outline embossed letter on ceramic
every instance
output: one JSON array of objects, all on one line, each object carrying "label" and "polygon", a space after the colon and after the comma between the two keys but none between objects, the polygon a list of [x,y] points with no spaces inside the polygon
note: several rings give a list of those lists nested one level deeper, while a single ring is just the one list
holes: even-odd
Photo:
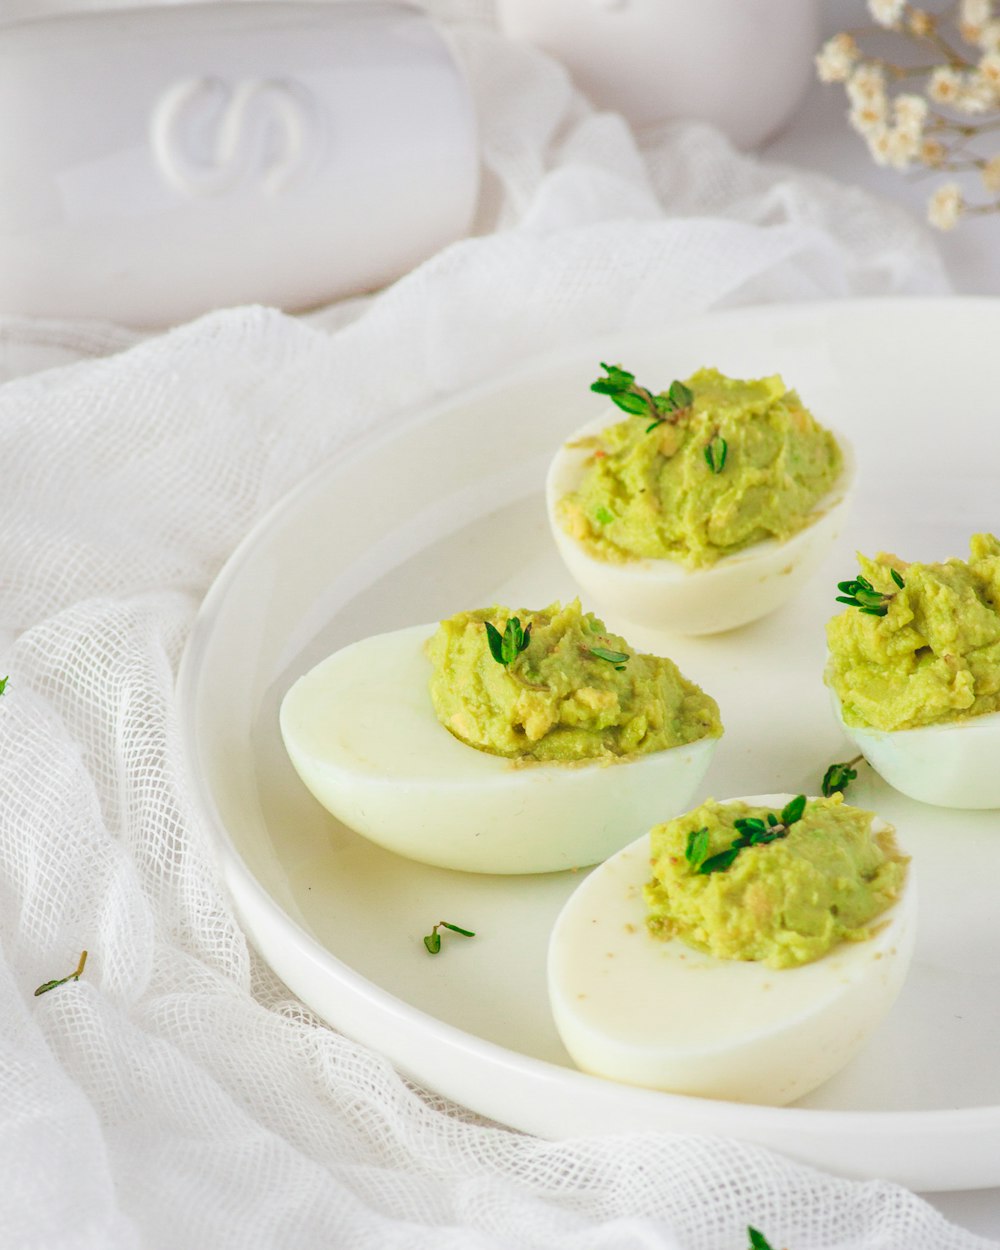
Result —
[{"label": "embossed letter on ceramic", "polygon": [[0,313],[97,318],[142,327],[164,326],[224,305],[259,301],[296,311],[385,284],[470,228],[478,182],[478,155],[470,94],[444,38],[423,12],[396,0],[342,0],[335,4],[261,1],[252,4],[208,3],[67,15],[0,28]]}]

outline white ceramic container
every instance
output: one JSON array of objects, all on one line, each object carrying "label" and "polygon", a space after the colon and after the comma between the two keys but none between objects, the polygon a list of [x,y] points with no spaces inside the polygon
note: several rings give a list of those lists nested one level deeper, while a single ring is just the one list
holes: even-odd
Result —
[{"label": "white ceramic container", "polygon": [[599,107],[621,112],[638,128],[673,118],[701,119],[719,126],[739,147],[756,147],[791,118],[813,73],[813,58],[819,39],[818,0],[497,0],[498,19],[505,33],[537,44],[566,65],[578,86]]},{"label": "white ceramic container", "polygon": [[444,36],[426,16],[408,4],[377,0],[319,3],[212,3],[76,14],[11,25],[0,34],[0,313],[103,319],[144,328],[173,324],[215,307],[256,301],[297,311],[383,285],[469,229],[477,193],[477,143],[470,94]]}]

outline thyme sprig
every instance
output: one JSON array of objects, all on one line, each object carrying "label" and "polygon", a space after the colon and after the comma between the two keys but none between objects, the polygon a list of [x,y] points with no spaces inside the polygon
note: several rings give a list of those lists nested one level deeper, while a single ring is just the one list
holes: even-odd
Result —
[{"label": "thyme sprig", "polygon": [[[836,596],[836,601],[858,608],[863,614],[882,616],[887,614],[889,605],[896,593],[885,593],[877,591],[867,579],[860,575],[856,579],[838,583],[838,588],[843,594]],[[891,568],[889,572],[894,583],[900,589],[905,588],[905,581],[895,568]]]},{"label": "thyme sprig", "polygon": [[505,667],[509,666],[529,644],[531,631],[530,623],[526,629],[522,629],[518,616],[512,616],[507,621],[502,635],[490,621],[484,622],[490,652],[495,661]]},{"label": "thyme sprig", "polygon": [[423,937],[423,943],[429,954],[438,954],[441,948],[441,935],[439,931],[442,928],[466,937],[472,937],[476,936],[475,932],[442,920],[433,926],[431,932]]},{"label": "thyme sprig", "polygon": [[800,794],[788,802],[779,815],[769,811],[764,819],[757,817],[745,817],[734,820],[734,827],[739,835],[727,849],[712,856],[708,856],[710,837],[707,827],[689,833],[685,849],[685,858],[693,872],[702,875],[728,870],[735,861],[742,849],[769,844],[787,836],[791,826],[803,817],[807,801],[805,795]]},{"label": "thyme sprig", "polygon": [[772,1248],[764,1235],[758,1230],[751,1226],[747,1226],[747,1234],[749,1242],[749,1250],[772,1250]]},{"label": "thyme sprig", "polygon": [[88,955],[87,951],[83,949],[76,970],[67,976],[60,979],[47,981],[34,990],[34,996],[38,996],[47,992],[72,980],[77,982],[83,972],[85,967]]},{"label": "thyme sprig", "polygon": [[655,395],[647,388],[636,383],[635,375],[616,365],[600,363],[607,376],[592,382],[590,389],[594,392],[606,395],[623,411],[628,414],[652,419],[646,430],[646,434],[666,422],[675,423],[690,407],[694,399],[694,393],[685,384],[675,379],[665,391]]},{"label": "thyme sprig", "polygon": [[849,785],[857,776],[857,770],[855,766],[863,760],[864,756],[860,754],[849,761],[831,763],[824,774],[821,785],[821,791],[824,796],[829,797],[836,793],[844,793]]}]

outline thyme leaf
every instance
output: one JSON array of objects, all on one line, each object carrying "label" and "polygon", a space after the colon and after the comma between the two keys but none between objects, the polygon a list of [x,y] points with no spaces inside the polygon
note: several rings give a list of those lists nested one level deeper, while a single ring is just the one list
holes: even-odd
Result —
[{"label": "thyme leaf", "polygon": [[438,954],[441,948],[441,935],[439,930],[443,928],[466,937],[472,937],[476,936],[475,932],[443,920],[436,923],[429,934],[423,936],[423,943],[429,954]]},{"label": "thyme leaf", "polygon": [[38,996],[66,983],[71,980],[78,981],[80,976],[83,972],[85,967],[88,955],[87,951],[83,950],[76,970],[67,976],[60,979],[47,981],[34,990],[34,996]]},{"label": "thyme leaf", "polygon": [[516,658],[518,654],[526,649],[530,640],[531,626],[522,629],[518,616],[513,616],[507,621],[502,635],[489,621],[484,622],[490,652],[495,661],[505,667],[509,666]]},{"label": "thyme leaf", "polygon": [[860,754],[849,761],[831,763],[824,774],[821,785],[821,791],[824,796],[829,797],[836,793],[844,793],[849,785],[857,776],[857,770],[855,766],[861,762],[864,757]]},{"label": "thyme leaf", "polygon": [[625,653],[600,647],[588,648],[589,655],[594,658],[608,662],[614,665],[617,671],[623,671],[626,664],[630,657]]},{"label": "thyme leaf", "polygon": [[713,474],[720,474],[725,466],[728,450],[728,445],[725,439],[717,435],[704,448],[703,453],[706,463]]}]

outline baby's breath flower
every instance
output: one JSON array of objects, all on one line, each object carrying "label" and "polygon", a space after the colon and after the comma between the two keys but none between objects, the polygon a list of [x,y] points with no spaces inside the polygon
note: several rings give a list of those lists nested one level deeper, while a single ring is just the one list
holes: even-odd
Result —
[{"label": "baby's breath flower", "polygon": [[897,96],[894,102],[894,121],[897,127],[914,134],[919,141],[925,123],[929,107],[927,101],[922,96],[907,93]]},{"label": "baby's breath flower", "polygon": [[1000,20],[994,20],[987,23],[982,27],[978,42],[980,47],[987,52],[993,52],[1000,51]]},{"label": "baby's breath flower", "polygon": [[978,63],[977,71],[981,79],[989,85],[995,96],[1000,92],[1000,52],[994,51],[985,54]]},{"label": "baby's breath flower", "polygon": [[942,231],[951,230],[956,225],[963,208],[963,200],[959,186],[955,183],[947,183],[938,188],[931,197],[928,206],[928,219],[931,225]]},{"label": "baby's breath flower", "polygon": [[874,103],[861,105],[851,110],[849,114],[849,122],[853,129],[866,138],[870,137],[877,129],[886,129],[887,115],[885,100]]},{"label": "baby's breath flower", "polygon": [[919,159],[926,165],[930,167],[937,167],[944,163],[947,153],[945,146],[939,140],[932,138],[924,138],[920,146]]},{"label": "baby's breath flower", "polygon": [[847,82],[846,87],[848,98],[855,107],[872,105],[885,107],[886,95],[886,84],[884,72],[880,66],[872,62],[861,62],[854,70]]},{"label": "baby's breath flower", "polygon": [[982,182],[987,190],[996,192],[1000,190],[1000,156],[995,156],[987,160],[981,171]]},{"label": "baby's breath flower", "polygon": [[847,80],[860,55],[856,40],[849,34],[843,33],[834,36],[826,42],[815,59],[818,76],[822,82],[843,82]]},{"label": "baby's breath flower", "polygon": [[911,34],[919,38],[925,37],[933,33],[936,28],[936,17],[922,9],[912,9],[909,13],[907,19],[907,27]]},{"label": "baby's breath flower", "polygon": [[983,29],[992,17],[992,7],[991,0],[961,0],[958,18],[959,29],[963,39],[974,45],[978,44],[982,36]]},{"label": "baby's breath flower", "polygon": [[868,0],[868,7],[872,17],[879,25],[889,28],[897,25],[905,7],[905,0]]},{"label": "baby's breath flower", "polygon": [[890,164],[893,156],[893,134],[884,123],[871,128],[865,135],[870,153],[876,164],[883,166]]},{"label": "baby's breath flower", "polygon": [[929,97],[937,103],[954,106],[960,97],[964,88],[964,81],[962,76],[959,72],[948,66],[940,66],[933,71],[928,81],[927,90]]},{"label": "baby's breath flower", "polygon": [[987,112],[997,107],[996,91],[991,83],[977,71],[965,76],[961,92],[953,105],[956,110],[969,115],[975,115]]}]

